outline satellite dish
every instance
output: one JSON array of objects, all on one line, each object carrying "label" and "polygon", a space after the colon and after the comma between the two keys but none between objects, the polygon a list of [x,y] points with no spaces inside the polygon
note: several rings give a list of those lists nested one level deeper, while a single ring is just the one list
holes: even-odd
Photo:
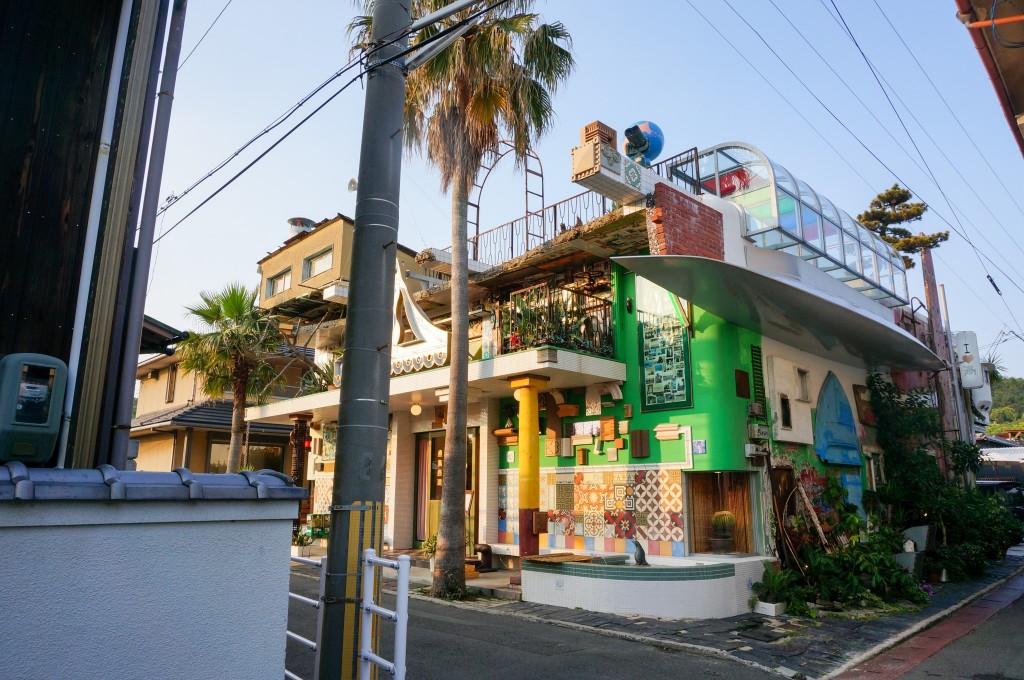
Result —
[{"label": "satellite dish", "polygon": [[358,187],[358,183],[356,179],[352,178],[348,183],[347,188],[350,193],[356,191]]}]

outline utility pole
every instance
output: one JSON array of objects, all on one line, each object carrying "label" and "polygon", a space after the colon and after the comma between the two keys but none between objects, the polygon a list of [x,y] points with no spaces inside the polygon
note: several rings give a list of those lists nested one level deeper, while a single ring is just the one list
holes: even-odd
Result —
[{"label": "utility pole", "polygon": [[[939,410],[943,435],[950,436],[953,432],[959,438],[958,428],[954,414],[954,399],[951,380],[952,365],[948,345],[943,328],[940,304],[933,263],[930,249],[925,248],[921,252],[922,274],[925,292],[925,298],[929,319],[929,326],[933,350],[946,365],[946,369],[937,372]],[[943,453],[938,460],[942,473],[947,474],[947,461]]]},{"label": "utility pole", "polygon": [[[369,56],[353,239],[352,266],[338,423],[337,458],[330,515],[331,527],[328,542],[322,637],[317,659],[318,677],[333,680],[356,677],[358,670],[359,605],[362,550],[370,548],[381,551],[389,406],[391,330],[393,321],[394,279],[398,241],[399,203],[406,71],[403,57],[399,56],[406,48],[410,23],[410,0],[377,0],[374,5],[371,41],[376,50]],[[403,36],[387,45],[393,36]]]}]

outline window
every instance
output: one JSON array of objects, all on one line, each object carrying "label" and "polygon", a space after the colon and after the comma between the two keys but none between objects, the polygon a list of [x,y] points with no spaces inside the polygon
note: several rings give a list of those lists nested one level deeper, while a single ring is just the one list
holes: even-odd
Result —
[{"label": "window", "polygon": [[291,270],[289,269],[267,280],[266,289],[266,297],[269,298],[279,294],[289,289],[291,285]]},{"label": "window", "polygon": [[[247,450],[243,447],[239,464],[243,466],[247,463],[256,470],[267,469],[274,470],[279,472],[283,471],[284,455],[284,449],[280,446],[251,444]],[[221,441],[210,443],[208,473],[225,473],[227,468],[229,443]]]},{"label": "window", "polygon": [[307,279],[327,271],[332,267],[333,261],[333,248],[330,247],[320,252],[303,260],[303,280]]},{"label": "window", "polygon": [[784,429],[792,429],[792,419],[790,399],[786,394],[779,394],[780,406],[780,413],[781,427]]},{"label": "window", "polygon": [[798,368],[796,369],[797,375],[798,401],[810,402],[809,371],[807,370]]},{"label": "window", "polygon": [[165,395],[165,403],[173,403],[175,396],[175,392],[177,369],[176,365],[168,368],[167,373],[167,379]]}]

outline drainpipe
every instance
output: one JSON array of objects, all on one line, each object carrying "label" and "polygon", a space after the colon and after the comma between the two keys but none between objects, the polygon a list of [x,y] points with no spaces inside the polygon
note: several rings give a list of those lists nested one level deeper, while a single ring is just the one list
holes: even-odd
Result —
[{"label": "drainpipe", "polygon": [[128,310],[121,364],[121,378],[118,388],[117,410],[110,462],[117,470],[126,466],[131,414],[130,407],[134,390],[134,379],[140,345],[147,285],[149,276],[162,174],[166,153],[167,141],[187,5],[187,0],[174,0],[170,21],[170,26],[154,125],[152,145],[148,168]]},{"label": "drainpipe", "polygon": [[82,347],[92,285],[99,231],[99,225],[105,193],[112,142],[133,1],[123,0],[114,47],[93,181],[77,296],[71,345],[68,363],[68,375],[59,438],[57,468],[63,468],[66,459],[71,422],[77,389],[77,380],[82,357]]},{"label": "drainpipe", "polygon": [[[111,342],[105,387],[106,393],[115,395],[114,399],[107,401],[101,415],[102,429],[99,438],[97,463],[109,463],[109,456],[112,449],[113,424],[124,422],[124,417],[120,415],[118,400],[124,398],[119,389],[122,378],[122,351],[126,326],[127,307],[135,250],[135,236],[143,189],[160,71],[160,63],[168,16],[169,0],[160,0],[157,11],[156,29],[150,57],[147,87],[133,175],[133,188],[126,220],[127,224],[124,235]],[[133,415],[129,406],[124,408],[129,418]],[[134,395],[134,380],[132,380],[132,391],[128,403]],[[130,370],[135,371],[138,362],[134,362]]]},{"label": "drainpipe", "polygon": [[[992,84],[1004,114],[1022,154],[1024,154],[1024,135],[1021,131],[1014,114],[1009,98],[990,49],[985,40],[982,30],[975,28],[973,29],[968,25],[967,29],[970,37],[979,53],[979,56]],[[970,0],[956,0],[959,19],[967,25],[974,17],[974,12]]]}]

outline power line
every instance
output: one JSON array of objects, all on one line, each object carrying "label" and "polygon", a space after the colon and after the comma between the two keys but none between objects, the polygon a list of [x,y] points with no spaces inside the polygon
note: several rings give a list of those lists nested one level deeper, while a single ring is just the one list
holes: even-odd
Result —
[{"label": "power line", "polygon": [[[361,71],[290,129],[278,140],[249,163],[184,216],[153,240],[155,245],[239,178],[350,86],[376,66],[372,65]],[[391,59],[399,59],[438,40],[442,40],[452,33],[486,13],[508,3],[511,0],[497,0],[496,2],[473,13],[464,19],[395,55]],[[182,194],[187,193],[210,177],[257,139],[279,125],[313,95],[311,94],[292,107],[286,115],[256,136]],[[386,37],[364,53],[361,59],[354,60],[340,70],[317,89],[318,91],[345,72],[349,70],[375,52],[402,39],[411,33],[405,29],[393,38]],[[166,210],[173,202],[162,209]]]},{"label": "power line", "polygon": [[837,79],[857,100],[868,114],[873,118],[880,128],[904,153],[923,173],[924,169],[920,163],[890,131],[886,126],[856,92],[825,58],[791,19],[783,11],[774,0],[769,0],[772,5],[807,45],[818,57],[821,62],[835,75]]},{"label": "power line", "polygon": [[[861,47],[834,0],[829,0],[846,31],[864,60],[886,99],[928,171],[929,175],[961,229],[965,229],[949,199],[905,123],[903,119],[882,83],[876,70]],[[957,231],[968,242],[986,274],[989,281],[996,290],[1011,319],[1021,328],[1020,324],[1001,292],[996,285],[978,249],[966,233]]]},{"label": "power line", "polygon": [[224,6],[214,19],[195,45],[177,67],[178,72],[182,68],[196,50],[202,43],[214,26],[224,13],[233,0],[228,0]]},{"label": "power line", "polygon": [[290,129],[280,138],[218,188],[183,217],[162,233],[154,240],[154,245],[160,241],[224,190],[272,151],[311,118],[355,82],[359,80],[363,72],[355,76]]},{"label": "power line", "polygon": [[836,155],[842,161],[862,180],[869,190],[873,190],[873,186],[845,156],[831,142],[788,98],[784,96],[771,80],[766,77],[718,28],[715,24],[708,19],[690,0],[685,0],[691,9],[706,22],[711,29],[727,44],[732,48],[733,52],[743,60],[797,115],[801,119],[815,132]]},{"label": "power line", "polygon": [[[727,0],[723,0],[725,3],[733,12],[761,41],[765,46],[776,58],[819,104],[844,128],[860,145],[863,148],[899,182],[914,193],[907,183],[887,164],[836,115],[832,110],[796,73],[789,65],[768,42],[757,29],[753,27],[733,5]],[[709,21],[693,4],[690,0],[687,0],[687,4],[711,26],[720,37],[734,50],[734,52],[743,58],[752,69],[764,80],[769,83],[772,88],[782,99],[788,103],[788,99],[781,94],[760,71],[755,67],[751,61],[728,40],[716,26]],[[969,244],[989,278],[990,282],[992,281],[991,277],[986,266],[981,258],[981,253],[964,231],[962,225],[960,229],[953,225],[940,212],[934,211],[938,216]],[[902,120],[897,112],[898,117],[912,143],[927,167],[927,163],[917,146]],[[999,295],[1010,316],[1019,327],[1019,323],[1000,292]],[[945,198],[945,195],[932,173],[928,173],[932,175],[932,180]],[[801,114],[800,117],[806,122],[822,137],[821,133]],[[828,145],[842,158],[843,156],[830,144]],[[853,37],[847,27],[846,31],[848,36]],[[863,176],[857,173],[859,177],[867,183]],[[859,51],[861,51],[862,56],[866,57],[857,45]],[[954,210],[950,203],[950,211]],[[824,6],[824,0],[821,1]],[[837,12],[839,8],[835,8]],[[795,108],[790,104],[791,108]],[[868,187],[872,186],[868,183]],[[892,104],[890,99],[890,106]],[[956,217],[954,212],[954,219]]]},{"label": "power line", "polygon": [[[911,141],[923,161],[927,164],[924,157],[888,95],[890,91],[921,129],[943,157],[971,190],[975,197],[988,208],[975,189],[971,187],[956,166],[930,134],[899,94],[885,78],[861,49],[842,17],[837,18],[824,0],[819,0],[820,3],[858,49],[873,75],[877,83],[879,79],[888,87],[888,91],[880,84],[882,91]],[[982,254],[967,234],[957,214],[957,210],[942,188],[929,168],[928,173],[932,181],[943,197],[960,227],[959,229],[940,211],[933,206],[928,206],[938,218],[959,236],[965,240],[971,248],[988,274],[984,264],[980,259]],[[997,246],[972,222],[967,217],[961,209],[960,212],[985,243],[994,251],[999,253],[1007,263],[1013,266]],[[920,195],[911,188],[908,183],[903,180],[886,166],[887,170],[904,186],[913,193]],[[1019,289],[1021,288],[1002,269],[997,267],[999,271]],[[993,213],[994,220],[1005,230],[1005,229]],[[1011,240],[1020,248],[1015,239],[1011,235]],[[991,258],[986,257],[987,261],[992,262]],[[838,7],[833,6],[838,13]]]},{"label": "power line", "polygon": [[216,174],[258,140],[271,132],[282,124],[317,94],[348,71],[360,64],[359,60],[353,60],[330,76],[319,85],[299,100],[240,147],[229,155],[178,195],[173,194],[167,198],[165,204],[157,213],[159,215],[165,212],[176,203]]},{"label": "power line", "polygon": [[898,31],[883,8],[878,4],[877,0],[873,0],[877,8],[919,68],[932,87],[963,134],[964,138],[968,140],[989,169],[993,176],[1003,189],[1022,215],[1024,217],[1024,210],[1005,184],[1000,175],[994,168],[989,160],[975,141],[973,136],[966,129],[960,119],[952,109],[950,105],[919,60]]}]

